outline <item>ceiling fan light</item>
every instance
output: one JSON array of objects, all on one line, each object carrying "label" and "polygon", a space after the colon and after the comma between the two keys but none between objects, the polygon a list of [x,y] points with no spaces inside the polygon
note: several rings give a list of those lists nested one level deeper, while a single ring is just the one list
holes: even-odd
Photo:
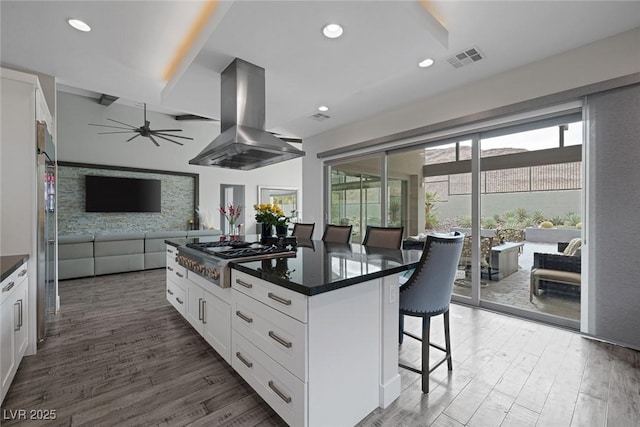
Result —
[{"label": "ceiling fan light", "polygon": [[340,37],[343,33],[343,28],[338,24],[329,24],[324,27],[322,31],[325,37],[330,38],[336,38]]},{"label": "ceiling fan light", "polygon": [[86,23],[84,21],[77,19],[71,18],[67,20],[68,24],[75,29],[83,32],[87,32],[91,31],[91,27]]},{"label": "ceiling fan light", "polygon": [[329,110],[329,107],[324,105],[322,105],[318,107],[318,110],[322,112],[325,112]]}]

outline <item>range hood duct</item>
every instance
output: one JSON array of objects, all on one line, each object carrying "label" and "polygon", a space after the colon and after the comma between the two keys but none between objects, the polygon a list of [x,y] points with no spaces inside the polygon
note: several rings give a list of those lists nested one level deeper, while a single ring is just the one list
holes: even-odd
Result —
[{"label": "range hood duct", "polygon": [[264,130],[265,122],[265,69],[237,58],[221,73],[221,134],[217,137],[199,154],[188,162],[195,165],[212,166],[243,170],[249,170],[303,156],[305,152],[295,148]]}]

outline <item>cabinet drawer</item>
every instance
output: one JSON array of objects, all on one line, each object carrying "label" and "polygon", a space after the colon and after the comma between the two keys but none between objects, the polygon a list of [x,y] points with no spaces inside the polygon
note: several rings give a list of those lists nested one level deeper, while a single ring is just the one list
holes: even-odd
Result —
[{"label": "cabinet drawer", "polygon": [[306,415],[304,411],[304,404],[307,400],[307,384],[301,381],[283,368],[236,331],[232,331],[232,366],[271,407],[291,426],[305,426]]},{"label": "cabinet drawer", "polygon": [[177,284],[172,280],[167,280],[167,299],[178,311],[184,318],[185,315],[186,305],[186,293],[184,289]]},{"label": "cabinet drawer", "polygon": [[176,263],[175,265],[171,265],[167,264],[166,270],[167,276],[167,280],[172,280],[177,284],[184,288],[187,275],[187,272],[185,268],[181,266]]},{"label": "cabinet drawer", "polygon": [[290,290],[236,270],[232,270],[232,288],[252,297],[273,308],[304,323],[307,323],[307,296]]},{"label": "cabinet drawer", "polygon": [[303,381],[307,379],[306,361],[307,357],[307,325],[277,311],[240,292],[234,291],[232,310],[232,328],[242,335],[297,377]]},{"label": "cabinet drawer", "polygon": [[169,245],[167,245],[166,250],[167,257],[175,260],[175,259],[177,256],[177,252],[178,252],[176,247]]},{"label": "cabinet drawer", "polygon": [[27,263],[24,263],[19,267],[1,283],[0,290],[0,303],[7,299],[19,286],[28,276]]}]

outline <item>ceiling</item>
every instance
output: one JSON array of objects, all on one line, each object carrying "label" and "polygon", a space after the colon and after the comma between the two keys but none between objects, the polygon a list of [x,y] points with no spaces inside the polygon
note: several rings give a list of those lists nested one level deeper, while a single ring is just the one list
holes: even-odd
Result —
[{"label": "ceiling", "polygon": [[[199,115],[218,119],[220,115],[220,73],[236,56],[266,69],[267,129],[281,134],[305,138],[372,115],[416,101],[636,27],[640,27],[640,1],[372,1],[218,1],[64,1],[1,1],[1,65],[26,69],[56,76],[60,89],[94,98],[103,93],[120,97],[117,103],[147,102],[150,109],[168,113]],[[486,59],[454,69],[445,58],[472,47],[480,49]],[[191,30],[193,36],[170,79],[162,77]],[[343,37],[329,40],[320,34],[323,26],[336,21],[344,27]],[[80,18],[93,27],[90,33],[80,33],[66,24],[67,18]],[[320,105],[329,105],[329,119],[319,121],[312,118]],[[430,68],[418,68],[417,63],[429,56],[436,61]],[[209,16],[202,10],[208,6],[213,8]],[[194,22],[202,24],[194,33]]]}]

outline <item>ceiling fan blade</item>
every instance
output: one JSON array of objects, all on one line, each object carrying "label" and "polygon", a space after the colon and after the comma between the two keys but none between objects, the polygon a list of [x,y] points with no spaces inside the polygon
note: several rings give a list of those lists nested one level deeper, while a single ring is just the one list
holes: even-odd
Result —
[{"label": "ceiling fan blade", "polygon": [[174,135],[164,133],[156,131],[151,131],[152,134],[157,135],[161,135],[166,136],[183,139],[192,140],[194,139],[190,137],[189,137]]},{"label": "ceiling fan blade", "polygon": [[138,134],[135,135],[127,140],[125,141],[128,142],[129,142],[135,138],[140,136],[142,135],[138,133]]},{"label": "ceiling fan blade", "polygon": [[154,129],[153,132],[182,132],[182,129]]},{"label": "ceiling fan blade", "polygon": [[129,124],[112,119],[108,118],[105,120],[107,120],[124,125],[129,127],[133,129],[135,129],[137,128]]},{"label": "ceiling fan blade", "polygon": [[[184,144],[177,141],[175,141],[160,135],[161,134],[153,134],[156,136],[163,139],[176,144],[179,145],[183,146]],[[150,136],[151,138],[151,135]]]},{"label": "ceiling fan blade", "polygon": [[150,133],[148,136],[157,147],[160,147],[160,145]]},{"label": "ceiling fan blade", "polygon": [[91,124],[91,123],[87,125],[93,126],[104,127],[120,129],[130,129],[128,128],[117,126],[104,125],[98,124]]},{"label": "ceiling fan blade", "polygon": [[130,131],[119,131],[103,132],[99,132],[96,134],[115,134],[128,133],[135,132],[132,130],[128,130]]}]

